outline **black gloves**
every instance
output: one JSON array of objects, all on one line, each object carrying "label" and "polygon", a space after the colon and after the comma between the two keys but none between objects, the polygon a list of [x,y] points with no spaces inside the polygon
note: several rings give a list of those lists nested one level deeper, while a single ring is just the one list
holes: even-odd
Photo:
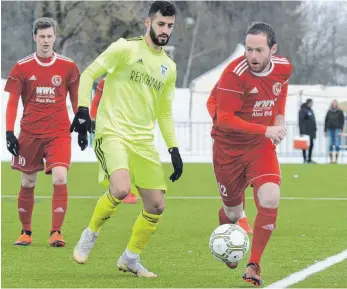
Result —
[{"label": "black gloves", "polygon": [[88,145],[88,136],[87,134],[83,134],[79,133],[78,136],[78,144],[80,147],[82,151],[86,149]]},{"label": "black gloves", "polygon": [[72,132],[74,131],[80,134],[84,135],[88,134],[87,133],[88,130],[91,134],[91,121],[89,113],[89,109],[86,107],[78,107],[78,109],[77,113],[76,113],[70,128],[70,132]]},{"label": "black gloves", "polygon": [[174,170],[174,173],[170,176],[170,180],[173,182],[179,179],[182,174],[183,170],[183,163],[177,147],[174,147],[169,149],[169,153],[171,154],[171,159]]},{"label": "black gloves", "polygon": [[12,155],[17,156],[19,155],[19,145],[18,140],[14,134],[13,131],[8,131],[6,132],[6,136],[7,148],[8,150]]},{"label": "black gloves", "polygon": [[96,121],[95,120],[91,120],[91,133],[95,134]]},{"label": "black gloves", "polygon": [[74,131],[78,133],[78,144],[83,152],[84,149],[85,150],[88,145],[88,137],[87,132],[91,132],[91,125],[92,125],[89,113],[89,109],[85,107],[78,107],[78,109],[77,113],[76,113],[70,128],[70,133]]}]

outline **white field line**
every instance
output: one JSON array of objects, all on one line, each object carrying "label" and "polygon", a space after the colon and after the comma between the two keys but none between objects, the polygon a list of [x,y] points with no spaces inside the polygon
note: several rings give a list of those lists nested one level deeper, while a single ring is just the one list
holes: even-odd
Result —
[{"label": "white field line", "polygon": [[285,278],[270,285],[264,288],[286,288],[292,285],[302,281],[311,275],[315,274],[328,268],[329,267],[341,262],[347,259],[347,249],[340,253],[327,258],[324,260],[316,263],[302,270],[292,274]]},{"label": "white field line", "polygon": [[[340,198],[326,197],[328,198],[320,197],[282,197],[281,200],[303,200],[324,201],[347,201],[347,197],[345,198],[342,197]],[[168,196],[164,198],[166,199],[170,199],[185,200],[183,199],[192,200],[203,200],[220,199],[220,197],[216,196]],[[101,194],[97,196],[69,196],[69,199],[93,199],[100,198],[102,194]],[[15,195],[1,195],[2,198],[16,198],[19,196]],[[40,199],[45,199],[53,197],[51,196],[43,196],[35,195],[35,198]],[[246,197],[246,199],[254,199],[251,197]]]}]

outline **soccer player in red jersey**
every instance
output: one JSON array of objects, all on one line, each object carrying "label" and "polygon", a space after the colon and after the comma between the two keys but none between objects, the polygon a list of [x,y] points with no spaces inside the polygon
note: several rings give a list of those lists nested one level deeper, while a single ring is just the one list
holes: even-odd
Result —
[{"label": "soccer player in red jersey", "polygon": [[[207,105],[211,111],[211,106],[216,105],[212,114],[214,123],[211,134],[214,140],[213,149],[213,162],[215,174],[219,189],[224,205],[219,212],[220,224],[235,223],[240,219],[243,209],[244,191],[249,184],[253,187],[254,197],[257,210],[253,231],[253,239],[250,258],[247,265],[246,270],[242,277],[245,281],[257,286],[262,284],[260,273],[260,259],[273,231],[276,227],[276,222],[280,197],[280,190],[281,174],[275,148],[285,137],[284,117],[288,83],[292,70],[292,66],[286,58],[275,55],[277,48],[275,32],[267,23],[254,23],[247,31],[245,41],[245,54],[231,62],[224,71],[210,96]],[[226,264],[233,269],[238,263]]]},{"label": "soccer player in red jersey", "polygon": [[[95,133],[95,129],[97,112],[100,101],[102,96],[105,80],[106,79],[101,79],[98,83],[92,101],[90,113],[92,132],[93,133]],[[133,204],[137,202],[137,199],[135,194],[131,192],[127,194],[127,197],[121,202],[124,203]]]},{"label": "soccer player in red jersey", "polygon": [[[248,218],[245,212],[245,208],[243,207],[243,211],[237,223],[239,226],[245,230],[247,234],[253,234],[253,231],[251,226],[249,223]],[[208,100],[207,107],[209,113],[213,121],[213,124],[216,124],[216,118],[214,118],[215,113],[216,109],[216,105],[215,98],[214,96],[210,96]],[[211,93],[211,94],[216,93],[216,89],[217,85],[215,85]],[[245,201],[243,198],[243,206],[246,206],[245,205]]]},{"label": "soccer player in red jersey", "polygon": [[[18,170],[22,173],[21,184],[18,200],[18,206],[19,218],[22,224],[21,237],[13,244],[25,246],[32,244],[32,231],[31,222],[34,203],[34,191],[38,172],[44,170],[46,174],[52,174],[53,191],[52,204],[52,225],[49,240],[50,247],[65,247],[65,242],[61,234],[61,229],[67,209],[68,196],[67,189],[67,170],[70,164],[71,150],[70,123],[66,106],[66,98],[68,92],[75,113],[77,110],[77,94],[79,82],[79,71],[76,65],[72,60],[53,51],[53,47],[56,37],[56,22],[50,18],[38,18],[33,25],[33,38],[36,43],[36,52],[18,61],[12,69],[5,86],[5,91],[9,92],[9,98],[6,113],[6,135],[7,147],[12,155],[12,169]],[[19,139],[14,134],[14,127],[18,104],[20,97],[23,104],[24,110],[20,125]],[[80,146],[85,148],[87,144],[87,137],[82,135],[78,137]],[[47,163],[44,167],[44,158]]]}]

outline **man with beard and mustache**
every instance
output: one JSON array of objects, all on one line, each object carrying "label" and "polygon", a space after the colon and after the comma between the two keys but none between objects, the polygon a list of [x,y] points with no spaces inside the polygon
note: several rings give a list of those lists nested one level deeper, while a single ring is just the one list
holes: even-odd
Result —
[{"label": "man with beard and mustache", "polygon": [[[280,197],[280,190],[281,174],[275,148],[284,138],[286,134],[284,122],[285,107],[289,80],[292,70],[292,66],[286,58],[274,55],[277,49],[275,33],[271,26],[265,23],[254,23],[247,31],[245,41],[245,55],[230,62],[212,91],[207,104],[208,109],[212,115],[214,122],[211,134],[214,140],[213,151],[213,165],[220,193],[224,204],[219,211],[220,224],[235,223],[242,217],[245,188],[250,184],[253,188],[254,198],[257,210],[253,231],[253,239],[250,258],[242,278],[255,286],[261,285],[262,281],[260,277],[260,259],[273,231],[276,227],[276,222]],[[237,267],[238,263],[229,263],[228,266],[233,269]]]},{"label": "man with beard and mustache", "polygon": [[133,227],[131,236],[126,249],[117,262],[119,270],[132,273],[140,277],[157,277],[157,275],[147,270],[140,262],[140,254],[147,245],[157,226],[165,207],[164,196],[167,187],[163,168],[153,142],[155,123],[157,119],[162,134],[170,153],[174,171],[170,178],[173,182],[179,179],[183,170],[183,164],[179,153],[172,116],[172,102],[175,90],[176,76],[176,65],[165,52],[163,48],[168,42],[174,26],[176,10],[172,3],[164,1],[156,1],[151,5],[148,16],[144,19],[147,30],[146,35],[126,40],[122,38],[110,45],[82,74],[79,89],[78,112],[70,129],[82,134],[90,131],[89,96],[94,80],[106,73],[103,95],[100,102],[96,119],[97,124],[95,134],[94,149],[100,164],[99,181],[108,187],[108,191],[99,199],[88,227],[83,232],[74,250],[73,257],[79,263],[85,263],[95,243],[102,225],[115,211],[130,191],[132,183],[137,187],[143,201],[144,207],[141,211]]}]

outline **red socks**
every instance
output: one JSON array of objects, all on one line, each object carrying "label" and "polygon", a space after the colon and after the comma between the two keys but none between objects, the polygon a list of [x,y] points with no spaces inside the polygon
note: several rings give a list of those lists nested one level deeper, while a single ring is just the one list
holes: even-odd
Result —
[{"label": "red socks", "polygon": [[258,205],[258,212],[255,220],[254,227],[253,239],[251,253],[249,263],[253,262],[259,264],[261,257],[266,246],[272,234],[272,232],[276,227],[276,221],[278,213],[278,208],[264,208]]},{"label": "red socks", "polygon": [[18,206],[19,218],[22,224],[22,229],[26,231],[32,231],[31,227],[32,215],[34,203],[34,187],[30,188],[26,188],[22,186],[21,187],[18,198]]},{"label": "red socks", "polygon": [[67,190],[67,186],[66,184],[62,184],[60,185],[53,185],[54,187],[54,191],[52,201],[52,227],[51,232],[54,231],[60,231],[63,223],[67,208],[68,196]]},{"label": "red socks", "polygon": [[[54,185],[54,191],[52,201],[52,227],[51,231],[60,231],[61,227],[63,223],[67,208],[68,195],[67,192],[67,184],[61,185]],[[18,206],[19,218],[22,224],[22,229],[26,231],[32,231],[31,225],[32,219],[32,215],[34,204],[34,187],[30,188],[26,188],[21,186],[18,199]]]}]

